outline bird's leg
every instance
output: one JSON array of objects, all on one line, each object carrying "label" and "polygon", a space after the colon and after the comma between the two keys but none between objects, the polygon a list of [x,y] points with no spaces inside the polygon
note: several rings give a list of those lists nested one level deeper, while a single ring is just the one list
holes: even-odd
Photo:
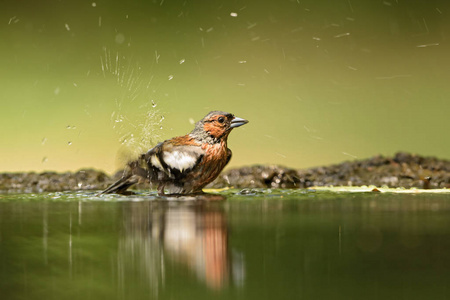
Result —
[{"label": "bird's leg", "polygon": [[158,193],[159,196],[163,196],[165,195],[164,190],[165,184],[163,183],[161,183],[159,184],[157,189]]}]

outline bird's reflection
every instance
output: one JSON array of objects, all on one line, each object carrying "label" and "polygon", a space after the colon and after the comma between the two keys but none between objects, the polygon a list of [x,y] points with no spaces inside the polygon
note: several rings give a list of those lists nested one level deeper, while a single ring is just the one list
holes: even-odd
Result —
[{"label": "bird's reflection", "polygon": [[[231,261],[228,240],[228,226],[225,212],[221,203],[189,203],[131,202],[123,206],[123,225],[124,231],[119,243],[118,261],[119,283],[125,285],[129,278],[139,276],[139,281],[148,280],[148,284],[155,292],[164,287],[169,272],[175,270],[189,270],[188,274],[194,273],[196,278],[212,289],[221,289],[228,285],[230,277]],[[242,265],[242,259],[238,257],[239,264]],[[237,274],[240,279],[243,275]],[[237,270],[242,269],[239,265]]]}]

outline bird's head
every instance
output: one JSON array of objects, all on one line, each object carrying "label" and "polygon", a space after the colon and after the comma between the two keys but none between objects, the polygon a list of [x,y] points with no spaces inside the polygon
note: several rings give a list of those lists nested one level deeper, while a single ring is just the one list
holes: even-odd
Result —
[{"label": "bird's head", "polygon": [[201,120],[197,122],[195,127],[190,135],[199,140],[210,143],[214,143],[218,142],[222,140],[226,140],[228,136],[232,129],[243,125],[249,122],[244,119],[236,117],[233,114],[221,111],[211,111]]}]

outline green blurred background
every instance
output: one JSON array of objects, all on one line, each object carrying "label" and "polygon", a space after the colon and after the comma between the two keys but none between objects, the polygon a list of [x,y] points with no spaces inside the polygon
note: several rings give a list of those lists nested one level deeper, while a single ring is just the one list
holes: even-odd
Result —
[{"label": "green blurred background", "polygon": [[224,110],[251,121],[230,135],[229,145],[235,154],[231,166],[271,163],[303,168],[380,154],[390,155],[399,150],[450,159],[449,118],[450,73],[449,28],[450,3],[446,1],[376,1],[372,0],[284,1],[169,1],[56,1],[11,1],[1,1],[0,17],[1,99],[0,124],[1,128],[0,171],[76,170],[87,166],[113,173],[127,159],[158,141],[189,132],[193,128],[192,122],[200,119],[211,110]]}]

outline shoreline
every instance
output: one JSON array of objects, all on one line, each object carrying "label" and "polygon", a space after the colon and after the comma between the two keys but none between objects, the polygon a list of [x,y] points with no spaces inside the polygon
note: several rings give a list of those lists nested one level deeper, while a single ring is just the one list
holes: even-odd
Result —
[{"label": "shoreline", "polygon": [[[239,188],[306,188],[316,186],[373,186],[395,188],[414,188],[435,189],[450,188],[450,161],[433,157],[426,157],[405,152],[399,152],[391,157],[377,155],[367,159],[348,161],[333,165],[304,169],[296,169],[275,165],[257,165],[234,168],[221,173],[217,179],[206,187],[215,189],[228,187]],[[76,172],[66,172],[62,173],[50,172],[0,173],[0,193],[31,193],[84,190],[103,190],[122,175],[120,171],[111,176],[103,172],[92,169],[83,169]],[[134,187],[136,189],[149,189],[149,185],[141,184]]]}]

